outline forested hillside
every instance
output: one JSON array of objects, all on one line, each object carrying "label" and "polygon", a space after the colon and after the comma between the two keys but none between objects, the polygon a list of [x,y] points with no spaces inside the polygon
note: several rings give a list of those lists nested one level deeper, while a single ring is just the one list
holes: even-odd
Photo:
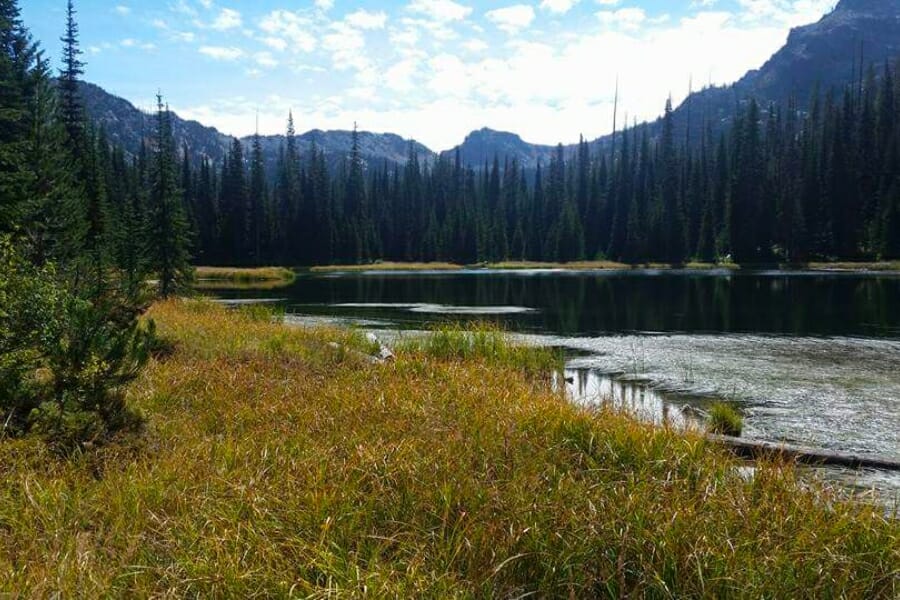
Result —
[{"label": "forested hillside", "polygon": [[862,83],[816,94],[807,113],[795,104],[759,106],[754,99],[744,103],[732,127],[716,135],[710,123],[697,146],[676,137],[671,104],[667,105],[660,136],[651,139],[649,124],[623,131],[606,152],[594,153],[585,141],[570,155],[560,145],[549,163],[528,176],[517,160],[498,155],[481,170],[465,165],[458,155],[423,161],[412,147],[407,165],[366,170],[355,137],[349,155],[332,176],[314,143],[301,161],[297,141],[289,132],[270,187],[258,142],[247,158],[236,141],[221,170],[206,160],[198,166],[184,162],[182,185],[197,238],[196,254],[199,261],[226,264],[310,264],[375,260],[447,260],[465,262],[517,259],[566,261],[603,257],[631,262],[729,259],[743,263],[900,256],[900,154],[900,76],[895,65],[886,63],[869,69]]}]

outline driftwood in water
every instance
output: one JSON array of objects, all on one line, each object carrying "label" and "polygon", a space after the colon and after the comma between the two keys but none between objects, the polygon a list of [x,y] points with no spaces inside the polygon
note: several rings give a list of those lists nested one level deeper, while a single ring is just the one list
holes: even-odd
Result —
[{"label": "driftwood in water", "polygon": [[883,458],[841,453],[805,447],[755,440],[750,440],[727,436],[710,434],[706,437],[711,441],[726,446],[739,456],[750,458],[758,458],[768,456],[779,456],[805,464],[842,466],[856,469],[865,468],[894,471],[900,471],[900,461]]}]

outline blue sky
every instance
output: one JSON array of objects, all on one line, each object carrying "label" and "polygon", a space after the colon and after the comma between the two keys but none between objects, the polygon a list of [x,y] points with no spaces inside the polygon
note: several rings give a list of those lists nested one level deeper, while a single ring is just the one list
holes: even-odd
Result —
[{"label": "blue sky", "polygon": [[[87,79],[143,107],[150,107],[159,88],[175,112],[234,135],[253,133],[258,116],[261,133],[282,133],[288,111],[293,110],[298,129],[348,129],[357,121],[362,130],[388,131],[416,139],[437,150],[453,147],[471,130],[484,126],[518,132],[528,141],[540,143],[572,142],[581,134],[592,138],[610,131],[615,81],[620,80],[622,112],[641,120],[658,116],[669,93],[676,102],[686,96],[691,78],[695,85],[730,83],[763,62],[783,44],[791,27],[817,20],[834,6],[835,0],[467,0],[76,0]],[[57,62],[66,0],[21,0],[23,18],[52,59]]]}]

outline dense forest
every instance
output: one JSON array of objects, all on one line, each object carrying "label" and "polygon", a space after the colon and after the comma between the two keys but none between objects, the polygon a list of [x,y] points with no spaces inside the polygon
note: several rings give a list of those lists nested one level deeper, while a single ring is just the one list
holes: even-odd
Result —
[{"label": "dense forest", "polygon": [[[103,128],[86,123],[76,83],[83,72],[75,23],[70,12],[63,67],[54,87],[43,60],[35,57],[35,110],[58,114],[60,130],[39,131],[31,167],[37,171],[76,165],[65,177],[38,173],[18,202],[6,194],[3,205],[20,205],[15,221],[31,241],[36,258],[86,256],[78,265],[96,274],[114,266],[133,288],[151,272],[161,272],[163,293],[168,294],[189,253],[197,264],[242,265],[301,265],[365,262],[377,260],[478,262],[507,260],[566,261],[603,258],[629,262],[733,261],[739,263],[798,263],[806,260],[900,258],[900,63],[875,66],[843,88],[817,92],[807,101],[762,107],[752,99],[742,102],[733,122],[722,125],[695,114],[703,134],[677,139],[670,100],[659,127],[640,123],[617,133],[600,152],[583,140],[574,153],[559,147],[553,160],[531,172],[500,155],[485,165],[464,165],[457,154],[423,159],[411,143],[407,164],[369,168],[360,153],[355,130],[352,151],[335,166],[314,143],[301,148],[290,116],[275,172],[267,172],[259,136],[248,148],[235,139],[225,160],[191,163],[189,148],[174,148],[168,111],[160,99],[158,115],[149,117],[142,149],[133,156],[109,142]],[[84,211],[65,208],[72,201],[86,203]],[[63,150],[77,159],[55,157]]]},{"label": "dense forest", "polygon": [[[336,170],[328,171],[324,154],[314,145],[299,149],[291,118],[275,174],[266,172],[258,137],[248,150],[237,139],[223,164],[190,164],[185,148],[181,172],[186,209],[196,233],[194,253],[200,263],[300,265],[388,260],[409,261],[447,260],[465,263],[511,259],[562,261],[603,258],[632,262],[732,261],[741,263],[802,262],[811,259],[900,258],[900,64],[871,67],[866,75],[844,89],[815,94],[804,111],[795,103],[762,107],[752,100],[743,103],[734,122],[724,129],[707,122],[701,139],[675,139],[671,102],[667,103],[659,135],[651,138],[651,125],[637,125],[616,134],[609,149],[597,154],[583,141],[571,156],[560,145],[554,160],[530,173],[500,156],[487,165],[462,165],[457,154],[423,162],[411,145],[408,164],[367,170],[356,145]],[[140,177],[130,176],[134,189],[119,189],[112,205],[123,205],[140,194]],[[112,182],[127,170],[121,156],[113,156],[115,163],[104,170]]]}]

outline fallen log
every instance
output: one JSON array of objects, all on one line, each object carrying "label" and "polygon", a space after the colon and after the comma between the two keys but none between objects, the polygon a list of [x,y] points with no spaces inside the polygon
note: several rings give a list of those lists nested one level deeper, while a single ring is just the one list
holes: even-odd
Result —
[{"label": "fallen log", "polygon": [[706,438],[713,442],[727,447],[739,456],[747,458],[758,458],[775,456],[793,460],[799,463],[814,465],[829,465],[847,467],[857,469],[863,468],[893,471],[900,471],[900,460],[846,453],[842,453],[820,449],[756,440],[751,440],[714,434],[708,434]]}]

